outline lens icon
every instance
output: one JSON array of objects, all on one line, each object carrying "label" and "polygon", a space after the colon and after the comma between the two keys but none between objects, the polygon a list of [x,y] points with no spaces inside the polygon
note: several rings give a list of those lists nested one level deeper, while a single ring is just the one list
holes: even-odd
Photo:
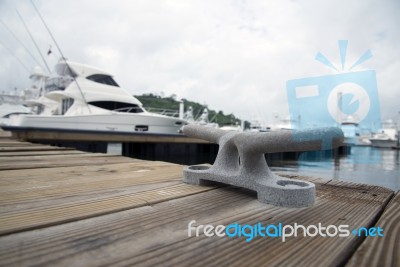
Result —
[{"label": "lens icon", "polygon": [[[336,122],[340,123],[349,116],[352,116],[355,122],[358,123],[364,120],[367,116],[369,112],[371,103],[369,96],[365,89],[359,85],[355,83],[341,83],[332,89],[328,97],[327,102],[328,111],[330,115]],[[347,112],[352,109],[350,105],[354,106],[357,105],[356,110],[350,114]],[[343,101],[344,96],[350,95],[350,101]]]}]

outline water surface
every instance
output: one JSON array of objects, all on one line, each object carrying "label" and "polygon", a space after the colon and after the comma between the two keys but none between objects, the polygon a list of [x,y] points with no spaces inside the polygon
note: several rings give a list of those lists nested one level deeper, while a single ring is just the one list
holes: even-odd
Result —
[{"label": "water surface", "polygon": [[288,160],[275,160],[268,163],[271,169],[276,172],[318,177],[373,185],[383,186],[396,191],[400,190],[400,151],[392,149],[384,149],[369,147],[358,147],[356,146],[351,148],[351,155],[315,159],[310,160],[306,155],[302,156],[298,161]]}]

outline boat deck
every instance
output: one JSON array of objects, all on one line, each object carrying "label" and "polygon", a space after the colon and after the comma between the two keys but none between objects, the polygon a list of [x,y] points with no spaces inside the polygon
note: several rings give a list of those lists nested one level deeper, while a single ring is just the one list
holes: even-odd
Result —
[{"label": "boat deck", "polygon": [[[195,266],[400,266],[400,194],[381,187],[308,177],[294,177],[316,183],[317,199],[315,206],[308,208],[283,208],[258,202],[254,192],[227,186],[196,186],[182,183],[182,165],[153,161],[146,161],[112,155],[87,153],[65,148],[40,145],[0,137],[0,265],[9,266]],[[363,227],[381,227],[384,232],[383,237],[361,237],[351,234],[347,237],[306,237],[302,235],[287,238],[284,243],[280,238],[258,237],[247,243],[244,238],[193,236],[188,238],[188,223],[195,219],[197,224],[227,225],[231,223],[250,224],[262,223],[267,224],[280,222],[286,225],[334,225],[347,224],[351,229]]]}]

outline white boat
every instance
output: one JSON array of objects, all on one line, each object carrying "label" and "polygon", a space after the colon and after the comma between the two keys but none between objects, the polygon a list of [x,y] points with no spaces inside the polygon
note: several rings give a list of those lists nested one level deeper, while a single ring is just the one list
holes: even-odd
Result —
[{"label": "white boat", "polygon": [[[187,122],[188,124],[192,124],[201,125],[207,127],[215,128],[219,128],[219,126],[217,123],[213,123],[209,121],[208,117],[209,115],[208,110],[209,109],[205,108],[200,116],[196,119],[194,118],[193,113],[193,109],[190,105],[188,109],[183,115],[183,117]],[[183,110],[183,105],[182,108]]]},{"label": "white boat", "polygon": [[270,126],[270,130],[273,131],[287,130],[290,131],[296,130],[300,127],[298,127],[298,122],[290,117],[290,115],[286,116],[284,119],[280,119],[278,114],[275,114],[275,122],[274,124]]},{"label": "white boat", "polygon": [[219,128],[219,129],[227,131],[239,131],[237,132],[243,131],[242,127],[239,125],[225,125]]},{"label": "white boat", "polygon": [[1,94],[0,97],[0,125],[9,125],[11,116],[14,116],[22,114],[30,114],[32,113],[30,109],[26,106],[23,103],[21,96],[17,95],[7,94]]},{"label": "white boat", "polygon": [[344,134],[344,143],[348,145],[357,146],[370,146],[371,144],[370,139],[369,141],[370,136],[370,133],[363,133],[359,127],[358,123],[357,122],[353,116],[348,116],[341,122],[340,127]]},{"label": "white boat", "polygon": [[397,146],[399,135],[398,137],[398,132],[395,125],[392,120],[388,120],[383,123],[383,128],[372,136],[369,140],[371,141],[372,146],[377,147],[385,148],[389,148]]},{"label": "white boat", "polygon": [[51,77],[40,77],[40,73],[32,77],[39,81],[44,81],[41,98],[29,101],[31,105],[36,107],[37,115],[23,115],[11,117],[9,130],[19,128],[50,129],[65,130],[88,131],[122,132],[127,133],[177,134],[186,121],[182,119],[165,116],[148,112],[143,107],[141,102],[116,83],[111,74],[97,68],[88,65],[67,61],[61,59],[55,67],[55,75]]},{"label": "white boat", "polygon": [[258,119],[257,119],[250,121],[250,128],[246,131],[253,132],[267,132],[271,131],[271,127],[269,126],[267,126]]}]

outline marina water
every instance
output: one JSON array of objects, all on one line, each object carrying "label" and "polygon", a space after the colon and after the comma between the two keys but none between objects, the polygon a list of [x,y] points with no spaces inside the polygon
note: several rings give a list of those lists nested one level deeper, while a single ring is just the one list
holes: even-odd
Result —
[{"label": "marina water", "polygon": [[317,177],[350,182],[381,186],[389,188],[396,191],[400,190],[400,151],[393,149],[384,149],[367,146],[353,146],[349,155],[342,155],[334,157],[315,157],[311,160],[305,157],[301,157],[297,160],[273,160],[268,162],[272,170],[278,173],[292,174]]}]

